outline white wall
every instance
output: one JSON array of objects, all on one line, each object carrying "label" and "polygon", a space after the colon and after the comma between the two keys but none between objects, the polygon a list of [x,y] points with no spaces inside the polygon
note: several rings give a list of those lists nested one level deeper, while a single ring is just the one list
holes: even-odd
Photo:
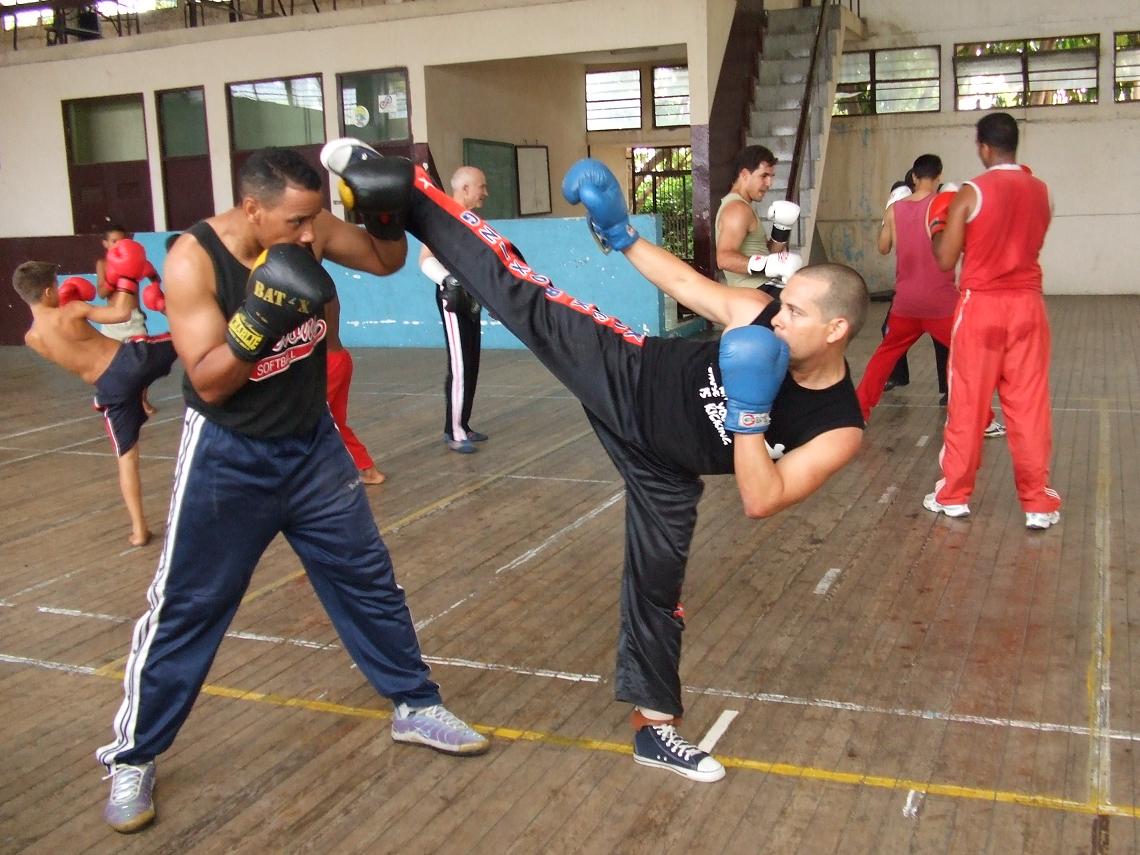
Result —
[{"label": "white wall", "polygon": [[951,20],[942,5],[889,0],[861,0],[868,37],[845,45],[846,51],[939,44],[942,57],[941,112],[884,117],[837,118],[832,121],[826,171],[817,226],[830,258],[859,268],[875,291],[891,288],[895,258],[878,256],[875,240],[889,188],[922,152],[938,153],[944,161],[944,180],[962,181],[983,171],[974,146],[974,124],[984,113],[954,111],[953,44],[989,40],[1097,33],[1101,36],[1100,104],[1008,109],[1020,124],[1019,158],[1051,186],[1055,215],[1042,255],[1047,293],[1140,293],[1135,235],[1140,233],[1140,206],[1137,200],[1136,140],[1140,138],[1140,103],[1113,104],[1113,31],[1140,29],[1140,8],[1131,2],[1096,0],[1075,4],[1068,2],[959,3]]},{"label": "white wall", "polygon": [[[409,3],[152,34],[6,53],[0,60],[0,92],[4,93],[5,114],[0,136],[0,237],[71,234],[72,224],[64,142],[58,103],[64,99],[144,92],[156,228],[164,228],[154,96],[156,90],[204,85],[215,202],[222,209],[231,203],[229,144],[225,97],[226,82],[318,73],[323,75],[327,137],[338,135],[335,75],[339,72],[398,66],[408,67],[413,139],[436,146],[428,123],[426,67],[511,59],[682,44],[689,56],[705,54],[707,2],[722,4],[727,0],[563,0],[537,5],[533,0],[419,0]],[[710,101],[707,69],[690,67],[692,120],[706,123]],[[515,81],[516,92],[541,97],[541,82],[525,76]],[[493,120],[496,104],[486,104],[482,106]],[[552,175],[568,163],[554,164],[552,151]],[[578,141],[581,129],[569,124]]]}]

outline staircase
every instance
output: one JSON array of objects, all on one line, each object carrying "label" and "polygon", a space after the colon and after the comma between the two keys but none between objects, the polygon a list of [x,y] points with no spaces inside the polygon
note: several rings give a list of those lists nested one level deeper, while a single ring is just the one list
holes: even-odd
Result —
[{"label": "staircase", "polygon": [[[753,97],[746,143],[764,145],[771,149],[779,160],[772,186],[758,213],[763,217],[771,201],[786,198],[796,139],[809,71],[820,11],[820,6],[768,11],[758,78]],[[792,244],[803,248],[805,260],[825,261],[815,231],[818,194],[822,182],[836,81],[846,35],[862,36],[863,22],[845,7],[831,4],[827,9],[808,109],[807,135],[797,185],[801,216],[797,233],[793,233]]]}]

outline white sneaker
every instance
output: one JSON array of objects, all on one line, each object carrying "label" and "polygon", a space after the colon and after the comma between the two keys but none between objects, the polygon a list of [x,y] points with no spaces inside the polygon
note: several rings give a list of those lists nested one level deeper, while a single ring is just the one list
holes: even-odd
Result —
[{"label": "white sneaker", "polygon": [[956,504],[946,505],[942,504],[936,500],[936,493],[933,492],[926,495],[923,501],[924,508],[935,513],[942,513],[951,518],[957,518],[969,516],[970,512],[968,504]]},{"label": "white sneaker", "polygon": [[1040,512],[1026,512],[1026,528],[1034,530],[1045,530],[1060,522],[1060,512],[1058,511],[1044,513]]},{"label": "white sneaker", "polygon": [[1006,427],[995,418],[989,424],[984,430],[983,434],[985,438],[999,438],[1006,435]]}]

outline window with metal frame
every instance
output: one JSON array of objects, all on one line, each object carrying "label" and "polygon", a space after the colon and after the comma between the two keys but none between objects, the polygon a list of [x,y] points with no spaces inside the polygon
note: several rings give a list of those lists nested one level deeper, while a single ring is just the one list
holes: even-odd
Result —
[{"label": "window with metal frame", "polygon": [[853,52],[844,54],[837,86],[833,115],[841,116],[927,112],[937,112],[940,108],[940,48],[936,46],[916,47]]},{"label": "window with metal frame", "polygon": [[318,75],[234,83],[227,86],[232,126],[232,146],[235,151],[247,151],[269,146],[298,146],[324,143],[325,138],[321,79]]},{"label": "window with metal frame", "polygon": [[957,111],[970,111],[1015,107],[1048,106],[1081,103],[1098,103],[1098,85],[1099,34],[1090,34],[955,44],[955,102]]},{"label": "window with metal frame", "polygon": [[690,97],[688,66],[658,66],[653,68],[653,88],[654,122],[655,127],[665,127],[686,126],[690,125]]},{"label": "window with metal frame", "polygon": [[1114,55],[1114,97],[1116,102],[1140,101],[1140,31],[1114,33],[1115,50]]},{"label": "window with metal frame", "polygon": [[597,131],[627,129],[640,129],[642,125],[641,112],[641,74],[639,68],[613,71],[587,72],[585,79],[587,131]]},{"label": "window with metal frame", "polygon": [[407,71],[404,67],[383,70],[352,72],[338,75],[338,87],[341,103],[341,128],[344,135],[356,138],[371,144],[378,144],[411,140],[408,97]]}]

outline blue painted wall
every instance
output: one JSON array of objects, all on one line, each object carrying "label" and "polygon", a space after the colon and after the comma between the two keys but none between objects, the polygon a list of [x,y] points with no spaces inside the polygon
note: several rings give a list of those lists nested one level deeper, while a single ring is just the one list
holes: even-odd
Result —
[{"label": "blue painted wall", "polygon": [[[664,330],[664,296],[638,273],[620,253],[602,254],[582,218],[492,220],[492,226],[519,248],[535,271],[549,276],[557,287],[623,321],[636,331],[659,336]],[[420,243],[409,235],[408,264],[392,276],[378,277],[325,262],[336,283],[342,304],[341,337],[347,347],[442,347],[442,326],[434,299],[434,286],[418,269]],[[521,342],[483,312],[483,346],[489,348],[523,348]],[[170,232],[136,234],[134,238],[145,247],[148,259],[161,271],[166,256],[165,242]],[[630,218],[643,237],[656,243],[659,239],[659,218],[655,215],[640,215]],[[169,330],[166,317],[158,313],[147,311],[148,331],[152,336]],[[65,274],[60,276],[81,275],[94,281],[93,273]],[[684,331],[694,332],[704,324]]]}]

